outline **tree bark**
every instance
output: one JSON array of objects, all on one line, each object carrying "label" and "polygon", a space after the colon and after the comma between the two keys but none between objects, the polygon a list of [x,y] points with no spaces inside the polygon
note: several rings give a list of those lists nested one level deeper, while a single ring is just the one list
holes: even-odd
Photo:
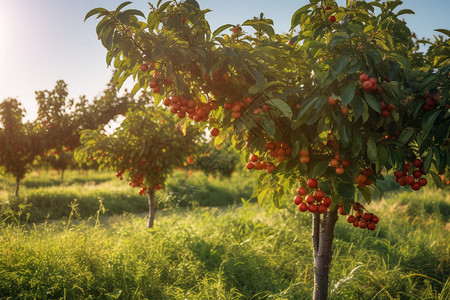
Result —
[{"label": "tree bark", "polygon": [[313,243],[314,269],[314,289],[313,300],[326,300],[328,296],[328,292],[329,274],[332,257],[332,245],[334,237],[334,228],[338,218],[337,211],[338,207],[336,207],[332,210],[325,213],[322,220],[320,220],[320,216],[317,212],[313,214],[313,233],[312,237]]},{"label": "tree bark", "polygon": [[156,208],[155,193],[154,189],[150,189],[148,192],[149,210],[149,215],[148,228],[153,228],[154,221],[156,212]]},{"label": "tree bark", "polygon": [[19,198],[19,191],[20,181],[21,181],[20,177],[16,177],[16,183],[14,192],[14,196],[17,198]]},{"label": "tree bark", "polygon": [[61,173],[60,184],[63,184],[64,180],[64,173],[65,169],[61,169]]}]

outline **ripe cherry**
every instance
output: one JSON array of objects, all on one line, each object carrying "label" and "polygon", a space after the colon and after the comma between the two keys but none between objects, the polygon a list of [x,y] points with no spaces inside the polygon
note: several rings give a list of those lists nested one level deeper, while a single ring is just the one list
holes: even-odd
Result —
[{"label": "ripe cherry", "polygon": [[308,211],[308,207],[306,203],[302,202],[303,203],[300,203],[298,207],[301,212],[305,212],[307,209]]},{"label": "ripe cherry", "polygon": [[426,186],[427,184],[427,179],[425,178],[420,178],[418,181],[419,185],[422,186]]},{"label": "ripe cherry", "polygon": [[348,223],[352,223],[357,219],[352,215],[348,215],[346,219]]},{"label": "ripe cherry", "polygon": [[344,173],[345,172],[344,168],[340,167],[338,167],[338,169],[337,167],[335,171],[336,173],[336,174],[340,175]]},{"label": "ripe cherry", "polygon": [[218,136],[220,132],[220,130],[218,128],[212,128],[210,132],[211,136]]},{"label": "ripe cherry", "polygon": [[249,162],[246,164],[246,168],[249,170],[253,169],[254,167],[253,163]]},{"label": "ripe cherry", "polygon": [[145,72],[146,71],[148,70],[148,65],[144,63],[144,64],[141,65],[141,71]]},{"label": "ripe cherry", "polygon": [[303,196],[307,194],[307,192],[306,188],[302,187],[299,187],[297,190],[298,195]]},{"label": "ripe cherry", "polygon": [[422,176],[422,172],[419,170],[415,170],[413,173],[413,177],[416,178],[420,178]]},{"label": "ripe cherry", "polygon": [[314,198],[318,201],[320,201],[324,198],[325,194],[322,190],[316,190],[314,193]]},{"label": "ripe cherry", "polygon": [[376,226],[375,223],[368,223],[367,226],[368,230],[373,230],[371,231],[375,230]]},{"label": "ripe cherry", "polygon": [[308,187],[312,189],[317,188],[318,184],[317,180],[314,178],[310,178],[309,180],[308,178],[307,185]]},{"label": "ripe cherry", "polygon": [[319,204],[317,210],[320,214],[322,214],[327,210],[327,206],[326,206],[323,204]]},{"label": "ripe cherry", "polygon": [[308,195],[305,197],[305,201],[310,204],[313,204],[315,201],[315,199],[313,195]]},{"label": "ripe cherry", "polygon": [[342,206],[339,206],[338,211],[341,215],[347,215],[347,214]]},{"label": "ripe cherry", "polygon": [[328,99],[328,103],[331,105],[333,105],[337,104],[338,100],[333,98],[331,95]]},{"label": "ripe cherry", "polygon": [[318,208],[317,205],[313,204],[309,204],[308,206],[308,210],[311,212],[317,212]]},{"label": "ripe cherry", "polygon": [[363,83],[367,81],[368,79],[369,81],[369,76],[367,74],[363,73],[359,76],[359,79],[362,84]]},{"label": "ripe cherry", "polygon": [[371,91],[373,87],[373,83],[369,80],[368,80],[364,82],[363,85],[364,90],[367,92]]},{"label": "ripe cherry", "polygon": [[322,201],[324,205],[326,205],[328,207],[331,205],[332,201],[333,200],[329,197],[324,197]]},{"label": "ripe cherry", "polygon": [[366,221],[362,220],[361,220],[358,225],[361,229],[363,229],[367,227],[368,223]]},{"label": "ripe cherry", "polygon": [[390,111],[386,109],[385,109],[381,111],[381,116],[384,118],[388,118],[390,115]]},{"label": "ripe cherry", "polygon": [[375,224],[377,224],[379,222],[379,218],[377,216],[373,215],[370,221]]},{"label": "ripe cherry", "polygon": [[293,200],[294,202],[297,206],[303,201],[302,197],[297,195],[298,196],[295,196]]},{"label": "ripe cherry", "polygon": [[336,16],[332,15],[329,17],[329,21],[332,23],[334,23],[336,20]]},{"label": "ripe cherry", "polygon": [[413,165],[417,168],[420,168],[418,167],[422,166],[423,163],[422,160],[418,159],[416,159],[413,161]]},{"label": "ripe cherry", "polygon": [[421,186],[418,182],[414,182],[411,186],[412,189],[416,191],[420,189],[421,187]]},{"label": "ripe cherry", "polygon": [[257,155],[253,154],[250,156],[250,161],[255,162],[259,160],[257,159],[259,159]]}]

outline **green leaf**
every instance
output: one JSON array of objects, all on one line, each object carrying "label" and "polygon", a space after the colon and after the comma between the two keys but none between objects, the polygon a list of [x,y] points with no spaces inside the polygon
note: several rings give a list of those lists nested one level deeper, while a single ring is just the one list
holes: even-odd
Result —
[{"label": "green leaf", "polygon": [[434,122],[441,112],[441,111],[436,110],[432,110],[432,111],[427,112],[424,116],[422,120],[422,131],[423,129],[422,135],[424,139],[425,139],[431,130],[433,126]]},{"label": "green leaf", "polygon": [[339,57],[339,58],[333,67],[332,75],[335,79],[339,73],[340,74],[343,71],[350,61],[350,55],[346,54]]},{"label": "green leaf", "polygon": [[263,117],[261,118],[263,127],[266,132],[270,137],[274,138],[276,130],[275,125],[273,121],[273,120]]},{"label": "green leaf", "polygon": [[354,197],[355,191],[355,187],[353,182],[353,178],[348,174],[344,173],[338,177],[334,177],[332,180],[333,180],[333,186],[336,194],[345,199],[353,199]]},{"label": "green leaf", "polygon": [[107,9],[98,7],[100,8],[91,9],[86,15],[84,21],[85,21],[92,16],[96,14],[99,14],[99,16],[108,14],[110,12]]},{"label": "green leaf", "polygon": [[440,145],[444,144],[447,139],[449,135],[449,132],[450,120],[447,120],[447,121],[441,124],[436,131],[435,136],[436,143]]},{"label": "green leaf", "polygon": [[225,30],[229,28],[235,27],[235,25],[230,24],[227,24],[223,25],[218,28],[214,31],[212,37],[213,35],[213,38]]},{"label": "green leaf", "polygon": [[407,144],[414,134],[415,131],[414,128],[410,127],[406,127],[401,133],[399,137],[399,142],[403,144]]},{"label": "green leaf", "polygon": [[356,89],[356,84],[355,86],[354,82],[352,82],[348,84],[342,89],[341,95],[341,99],[344,107],[346,107],[350,104],[354,97]]},{"label": "green leaf", "polygon": [[116,8],[116,11],[118,11],[125,7],[126,6],[132,3],[131,1],[127,1],[122,3]]},{"label": "green leaf", "polygon": [[364,97],[368,105],[375,111],[381,114],[380,105],[378,101],[374,95],[369,93],[364,92]]},{"label": "green leaf", "polygon": [[362,195],[366,203],[370,203],[372,199],[371,194],[371,190],[367,187],[362,187],[358,186],[357,189],[357,190],[359,193],[359,195]]},{"label": "green leaf", "polygon": [[367,142],[367,155],[369,160],[374,163],[377,161],[377,148],[376,143],[373,138],[370,137]]},{"label": "green leaf", "polygon": [[330,160],[325,160],[317,162],[313,170],[312,175],[313,178],[317,178],[324,174],[328,167],[329,161]]},{"label": "green leaf", "polygon": [[450,30],[444,29],[435,29],[435,31],[440,32],[450,37]]},{"label": "green leaf", "polygon": [[432,171],[430,171],[430,173],[434,182],[438,188],[444,188],[444,185],[439,175]]},{"label": "green leaf", "polygon": [[428,150],[428,153],[425,159],[424,160],[423,167],[424,165],[424,172],[428,172],[430,169],[433,156],[433,152],[431,148],[429,152]]},{"label": "green leaf", "polygon": [[284,101],[280,99],[272,99],[265,101],[265,103],[275,108],[281,112],[283,116],[288,118],[291,119],[293,114],[292,115],[292,111],[288,104]]},{"label": "green leaf", "polygon": [[300,21],[301,16],[306,13],[307,13],[309,9],[312,5],[313,4],[308,4],[298,9],[293,15],[291,19],[291,29],[295,28],[299,23]]},{"label": "green leaf", "polygon": [[263,189],[258,191],[257,196],[258,204],[261,205],[262,205],[262,202],[263,204],[265,198],[266,198],[267,193],[269,192],[270,188],[266,187],[268,188],[263,188]]},{"label": "green leaf", "polygon": [[413,11],[409,9],[403,9],[401,10],[397,13],[397,17],[398,16],[405,14],[415,14],[414,11]]}]

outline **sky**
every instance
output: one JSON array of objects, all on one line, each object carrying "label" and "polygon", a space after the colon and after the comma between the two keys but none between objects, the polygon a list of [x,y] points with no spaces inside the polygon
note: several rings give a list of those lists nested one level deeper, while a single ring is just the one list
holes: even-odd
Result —
[{"label": "sky", "polygon": [[[53,89],[57,80],[63,79],[68,85],[69,98],[78,99],[82,94],[91,99],[101,94],[112,74],[112,69],[107,67],[105,60],[106,51],[98,40],[95,31],[98,19],[91,18],[84,22],[85,14],[94,7],[104,7],[113,11],[123,0],[0,0],[0,102],[9,97],[17,98],[27,110],[27,120],[35,119],[37,110],[35,96],[35,91]],[[309,2],[305,0],[281,0],[277,1],[261,0],[198,0],[202,9],[212,9],[207,18],[213,30],[223,24],[238,24],[263,12],[265,17],[273,19],[276,32],[284,33],[289,30],[291,17],[295,10]],[[437,33],[432,30],[441,28],[449,29],[448,13],[450,9],[450,0],[404,0],[402,8],[408,8],[414,10],[416,15],[403,15],[409,26],[419,37],[432,37]],[[148,1],[139,0],[132,3],[128,8],[136,8],[148,13]],[[155,4],[157,0],[149,0]],[[346,1],[340,0],[340,4]]]}]

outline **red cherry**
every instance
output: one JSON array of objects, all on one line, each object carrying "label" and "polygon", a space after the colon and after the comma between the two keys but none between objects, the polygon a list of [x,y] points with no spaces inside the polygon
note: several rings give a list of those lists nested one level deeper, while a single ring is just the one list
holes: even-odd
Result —
[{"label": "red cherry", "polygon": [[421,187],[421,186],[418,182],[414,182],[411,186],[412,189],[416,191],[420,189]]},{"label": "red cherry", "polygon": [[336,17],[333,15],[332,15],[329,17],[329,21],[332,23],[334,23],[336,21]]},{"label": "red cherry", "polygon": [[313,212],[317,212],[318,208],[315,204],[309,204],[308,206],[308,210],[313,213]]},{"label": "red cherry", "polygon": [[333,200],[329,197],[324,197],[322,201],[324,205],[326,205],[328,207],[331,205],[332,201]]},{"label": "red cherry", "polygon": [[371,91],[373,87],[373,83],[369,80],[368,80],[364,82],[363,87],[366,92],[370,92]]},{"label": "red cherry", "polygon": [[415,170],[413,173],[413,177],[416,178],[416,179],[421,177],[422,176],[422,172],[419,170]]},{"label": "red cherry", "polygon": [[377,224],[379,222],[379,218],[377,216],[373,215],[370,221],[375,224]]},{"label": "red cherry", "polygon": [[305,212],[308,208],[307,204],[303,202],[301,203],[300,203],[298,207],[301,212]]},{"label": "red cherry", "polygon": [[312,189],[316,188],[318,185],[318,183],[316,179],[314,178],[310,178],[309,180],[308,178],[307,185],[308,187]]},{"label": "red cherry", "polygon": [[360,82],[364,83],[365,82],[368,80],[369,80],[369,76],[367,74],[363,73],[359,76],[359,78]]},{"label": "red cherry", "polygon": [[325,10],[331,10],[333,8],[331,6],[327,6],[326,5]]},{"label": "red cherry", "polygon": [[319,214],[323,214],[327,209],[327,206],[323,204],[319,204],[317,210],[319,213]]},{"label": "red cherry", "polygon": [[381,116],[384,118],[388,118],[390,115],[390,111],[385,109],[386,110],[382,110],[381,112]]},{"label": "red cherry", "polygon": [[418,168],[423,164],[422,160],[418,159],[416,159],[413,161],[413,165],[417,168]]},{"label": "red cherry", "polygon": [[394,108],[393,104],[388,104],[386,107],[386,109],[390,112],[392,112],[393,111],[395,107]]},{"label": "red cherry", "polygon": [[297,205],[297,206],[303,201],[302,197],[297,195],[298,196],[295,196],[293,200],[295,202],[293,203]]},{"label": "red cherry", "polygon": [[210,132],[211,136],[218,136],[220,132],[218,128],[212,128]]},{"label": "red cherry", "polygon": [[250,170],[254,168],[254,166],[252,162],[248,162],[246,165],[246,167],[249,171]]},{"label": "red cherry", "polygon": [[297,190],[298,195],[303,196],[307,194],[307,192],[306,188],[302,187],[299,187]]},{"label": "red cherry", "polygon": [[146,71],[148,70],[148,65],[146,64],[142,64],[141,67],[141,71],[145,72]]},{"label": "red cherry", "polygon": [[348,223],[352,223],[357,219],[352,215],[348,215],[346,219]]},{"label": "red cherry", "polygon": [[315,201],[315,199],[313,195],[308,195],[305,197],[305,201],[310,204],[313,204]]},{"label": "red cherry", "polygon": [[370,230],[372,231],[375,230],[376,226],[375,223],[368,223],[367,227],[369,231]]},{"label": "red cherry", "polygon": [[409,175],[410,176],[406,176],[406,184],[409,185],[413,185],[415,182],[414,177]]},{"label": "red cherry", "polygon": [[338,100],[333,98],[331,95],[328,99],[328,103],[331,105],[333,105],[337,104]]},{"label": "red cherry", "polygon": [[316,190],[314,193],[314,197],[317,201],[321,201],[324,197],[325,193],[321,190]]},{"label": "red cherry", "polygon": [[427,179],[425,178],[420,178],[418,181],[419,185],[422,186],[426,186],[427,184]]}]

